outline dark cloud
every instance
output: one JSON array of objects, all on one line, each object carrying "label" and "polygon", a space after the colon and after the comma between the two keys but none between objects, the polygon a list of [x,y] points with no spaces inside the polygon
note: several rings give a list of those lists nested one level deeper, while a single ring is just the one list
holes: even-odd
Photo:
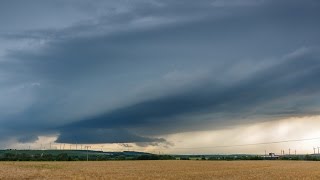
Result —
[{"label": "dark cloud", "polygon": [[169,142],[163,139],[163,141],[158,142],[160,141],[146,142],[135,142],[134,144],[140,147],[156,146],[160,146],[164,148],[169,148],[175,145],[174,144],[173,142]]},{"label": "dark cloud", "polygon": [[[0,98],[7,101],[0,103],[1,127],[5,127],[7,136],[15,136],[18,141],[23,142],[34,140],[31,136],[60,133],[57,142],[70,143],[126,143],[135,142],[141,145],[148,144],[169,143],[158,137],[173,133],[211,129],[217,129],[230,125],[261,121],[293,116],[317,114],[319,87],[316,81],[320,74],[319,65],[320,24],[317,18],[320,14],[318,10],[320,3],[314,0],[300,1],[296,0],[288,1],[233,0],[226,3],[222,1],[147,1],[141,0],[134,2],[124,1],[89,1],[68,1],[59,19],[73,10],[76,11],[63,21],[54,23],[57,28],[52,28],[47,21],[32,28],[28,25],[13,26],[1,33],[1,38],[20,45],[25,43],[22,48],[5,48],[5,54],[0,61]],[[27,9],[38,9],[42,6],[51,10],[44,14],[42,21],[54,19],[51,12],[65,3],[56,0],[55,5],[49,2],[25,5]],[[8,1],[0,9],[6,6],[13,8],[18,5]],[[13,19],[22,20],[15,16],[10,22],[9,17],[3,25],[13,24]],[[34,15],[29,15],[26,19],[38,16],[38,12],[34,10]],[[197,71],[208,72],[197,76]],[[19,138],[25,134],[28,138]],[[281,56],[296,51],[284,57]]]},{"label": "dark cloud", "polygon": [[117,145],[128,148],[133,147],[132,145],[124,143],[120,143]]},{"label": "dark cloud", "polygon": [[94,128],[96,129],[84,128],[80,128],[74,129],[70,128],[66,128],[61,131],[61,135],[59,137],[56,142],[61,143],[79,143],[86,144],[107,143],[121,143],[142,142],[165,142],[165,140],[160,138],[151,138],[139,136],[131,133],[125,130],[120,129]]},{"label": "dark cloud", "polygon": [[[175,94],[140,102],[136,104],[114,110],[105,114],[72,123],[66,127],[75,129],[85,127],[94,129],[99,128],[126,128],[147,135],[161,135],[168,133],[184,132],[189,129],[212,129],[212,126],[207,125],[220,123],[224,124],[237,123],[245,123],[254,117],[256,121],[261,120],[274,119],[300,115],[305,115],[314,113],[318,114],[317,105],[312,104],[318,101],[320,87],[317,80],[320,75],[320,55],[318,50],[315,52],[298,52],[272,66],[258,72],[231,85],[228,85],[216,87],[214,83],[208,78],[197,87],[188,89]],[[206,114],[213,114],[209,121],[200,117]],[[214,118],[217,113],[223,114],[220,118]],[[242,120],[238,116],[245,116]],[[309,97],[304,97],[307,93]]]}]

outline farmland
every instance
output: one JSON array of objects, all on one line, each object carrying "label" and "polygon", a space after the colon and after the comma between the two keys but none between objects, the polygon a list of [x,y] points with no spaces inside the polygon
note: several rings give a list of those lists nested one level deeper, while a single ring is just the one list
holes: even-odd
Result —
[{"label": "farmland", "polygon": [[320,162],[308,161],[220,161],[203,161],[192,160],[188,161],[170,160],[168,161],[112,161],[78,162],[74,161],[68,162],[0,162],[0,179],[75,179],[213,179],[273,179],[320,179]]}]

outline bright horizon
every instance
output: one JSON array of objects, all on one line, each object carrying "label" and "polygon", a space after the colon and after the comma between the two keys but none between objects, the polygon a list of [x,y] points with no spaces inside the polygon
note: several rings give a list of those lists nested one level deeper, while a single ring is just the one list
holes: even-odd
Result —
[{"label": "bright horizon", "polygon": [[[166,147],[157,146],[153,147],[139,147],[132,143],[114,144],[75,144],[55,143],[57,136],[49,137],[40,137],[38,141],[34,143],[15,144],[11,149],[41,149],[45,150],[54,149],[60,150],[64,148],[64,150],[70,150],[70,144],[72,150],[85,150],[85,146],[90,146],[89,150],[116,151],[137,151],[148,152],[158,154],[187,154],[191,155],[204,154],[261,154],[272,152],[277,154],[281,154],[281,150],[285,151],[285,154],[289,154],[289,149],[291,149],[291,154],[314,154],[313,148],[316,148],[320,146],[320,133],[317,129],[320,122],[317,122],[320,116],[313,116],[311,117],[293,118],[271,122],[264,122],[252,125],[245,125],[217,131],[213,132],[211,131],[184,133],[176,134],[167,136],[166,139],[176,142],[180,142],[173,147],[170,146]],[[265,132],[258,132],[256,131],[262,127],[267,127]],[[237,134],[236,138],[229,137],[230,135],[234,135]],[[303,129],[308,129],[308,133],[304,133]],[[291,137],[293,138],[279,139],[282,137]],[[249,136],[251,133],[255,135],[253,138]],[[219,141],[219,139],[223,139],[224,141]],[[229,147],[220,147],[222,146],[231,146]],[[317,148],[315,152],[318,153]],[[229,136],[228,138],[224,137]]]}]

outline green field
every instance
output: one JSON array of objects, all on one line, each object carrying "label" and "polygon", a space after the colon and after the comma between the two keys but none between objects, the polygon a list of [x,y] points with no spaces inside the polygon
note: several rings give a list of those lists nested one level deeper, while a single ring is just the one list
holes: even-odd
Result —
[{"label": "green field", "polygon": [[92,160],[90,161],[113,160],[137,160],[150,159],[156,160],[160,159],[164,160],[173,159],[175,158],[173,156],[165,155],[160,156],[142,152],[127,151],[121,152],[105,152],[101,151],[71,150],[17,150],[11,149],[9,150],[0,150],[0,161],[79,161]]},{"label": "green field", "polygon": [[320,155],[288,155],[280,156],[276,159],[259,155],[242,154],[226,155],[159,155],[141,152],[130,151],[116,152],[90,151],[82,150],[11,150],[0,150],[0,161],[86,161],[87,159],[90,161],[118,160],[206,160],[219,161],[246,160],[299,160],[316,161],[320,161]]}]

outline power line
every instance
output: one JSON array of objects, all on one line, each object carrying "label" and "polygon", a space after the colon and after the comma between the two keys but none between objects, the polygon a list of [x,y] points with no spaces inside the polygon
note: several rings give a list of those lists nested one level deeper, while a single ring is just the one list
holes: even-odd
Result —
[{"label": "power line", "polygon": [[272,144],[276,144],[292,142],[310,141],[311,140],[320,140],[320,137],[316,137],[314,138],[296,139],[287,140],[277,141],[265,142],[255,143],[245,144],[227,145],[212,146],[202,147],[177,147],[167,148],[170,149],[202,149],[224,148],[235,147],[250,146],[263,145]]},{"label": "power line", "polygon": [[[175,147],[165,148],[166,149],[170,150],[175,149],[207,149],[224,148],[238,147],[251,146],[265,145],[272,144],[278,144],[283,143],[296,142],[307,141],[316,140],[320,140],[320,137],[314,137],[316,138],[312,138],[296,139],[285,140],[277,141],[264,142],[254,143],[244,144],[226,145],[211,146],[201,147]],[[143,148],[134,148],[130,150],[134,150],[133,151],[141,150]],[[152,150],[163,150],[164,148],[164,147],[160,148],[156,148]],[[106,149],[113,150],[120,150],[117,148],[108,148]],[[86,147],[88,151],[88,149],[86,146],[85,149]]]},{"label": "power line", "polygon": [[250,146],[260,145],[275,144],[283,143],[294,142],[305,141],[316,140],[320,139],[320,137],[316,137],[316,138],[297,139],[287,140],[278,141],[264,142],[256,143],[244,144],[228,145],[215,146],[205,147],[189,147],[173,148],[170,149],[198,149],[215,148],[224,148],[233,147]]}]

